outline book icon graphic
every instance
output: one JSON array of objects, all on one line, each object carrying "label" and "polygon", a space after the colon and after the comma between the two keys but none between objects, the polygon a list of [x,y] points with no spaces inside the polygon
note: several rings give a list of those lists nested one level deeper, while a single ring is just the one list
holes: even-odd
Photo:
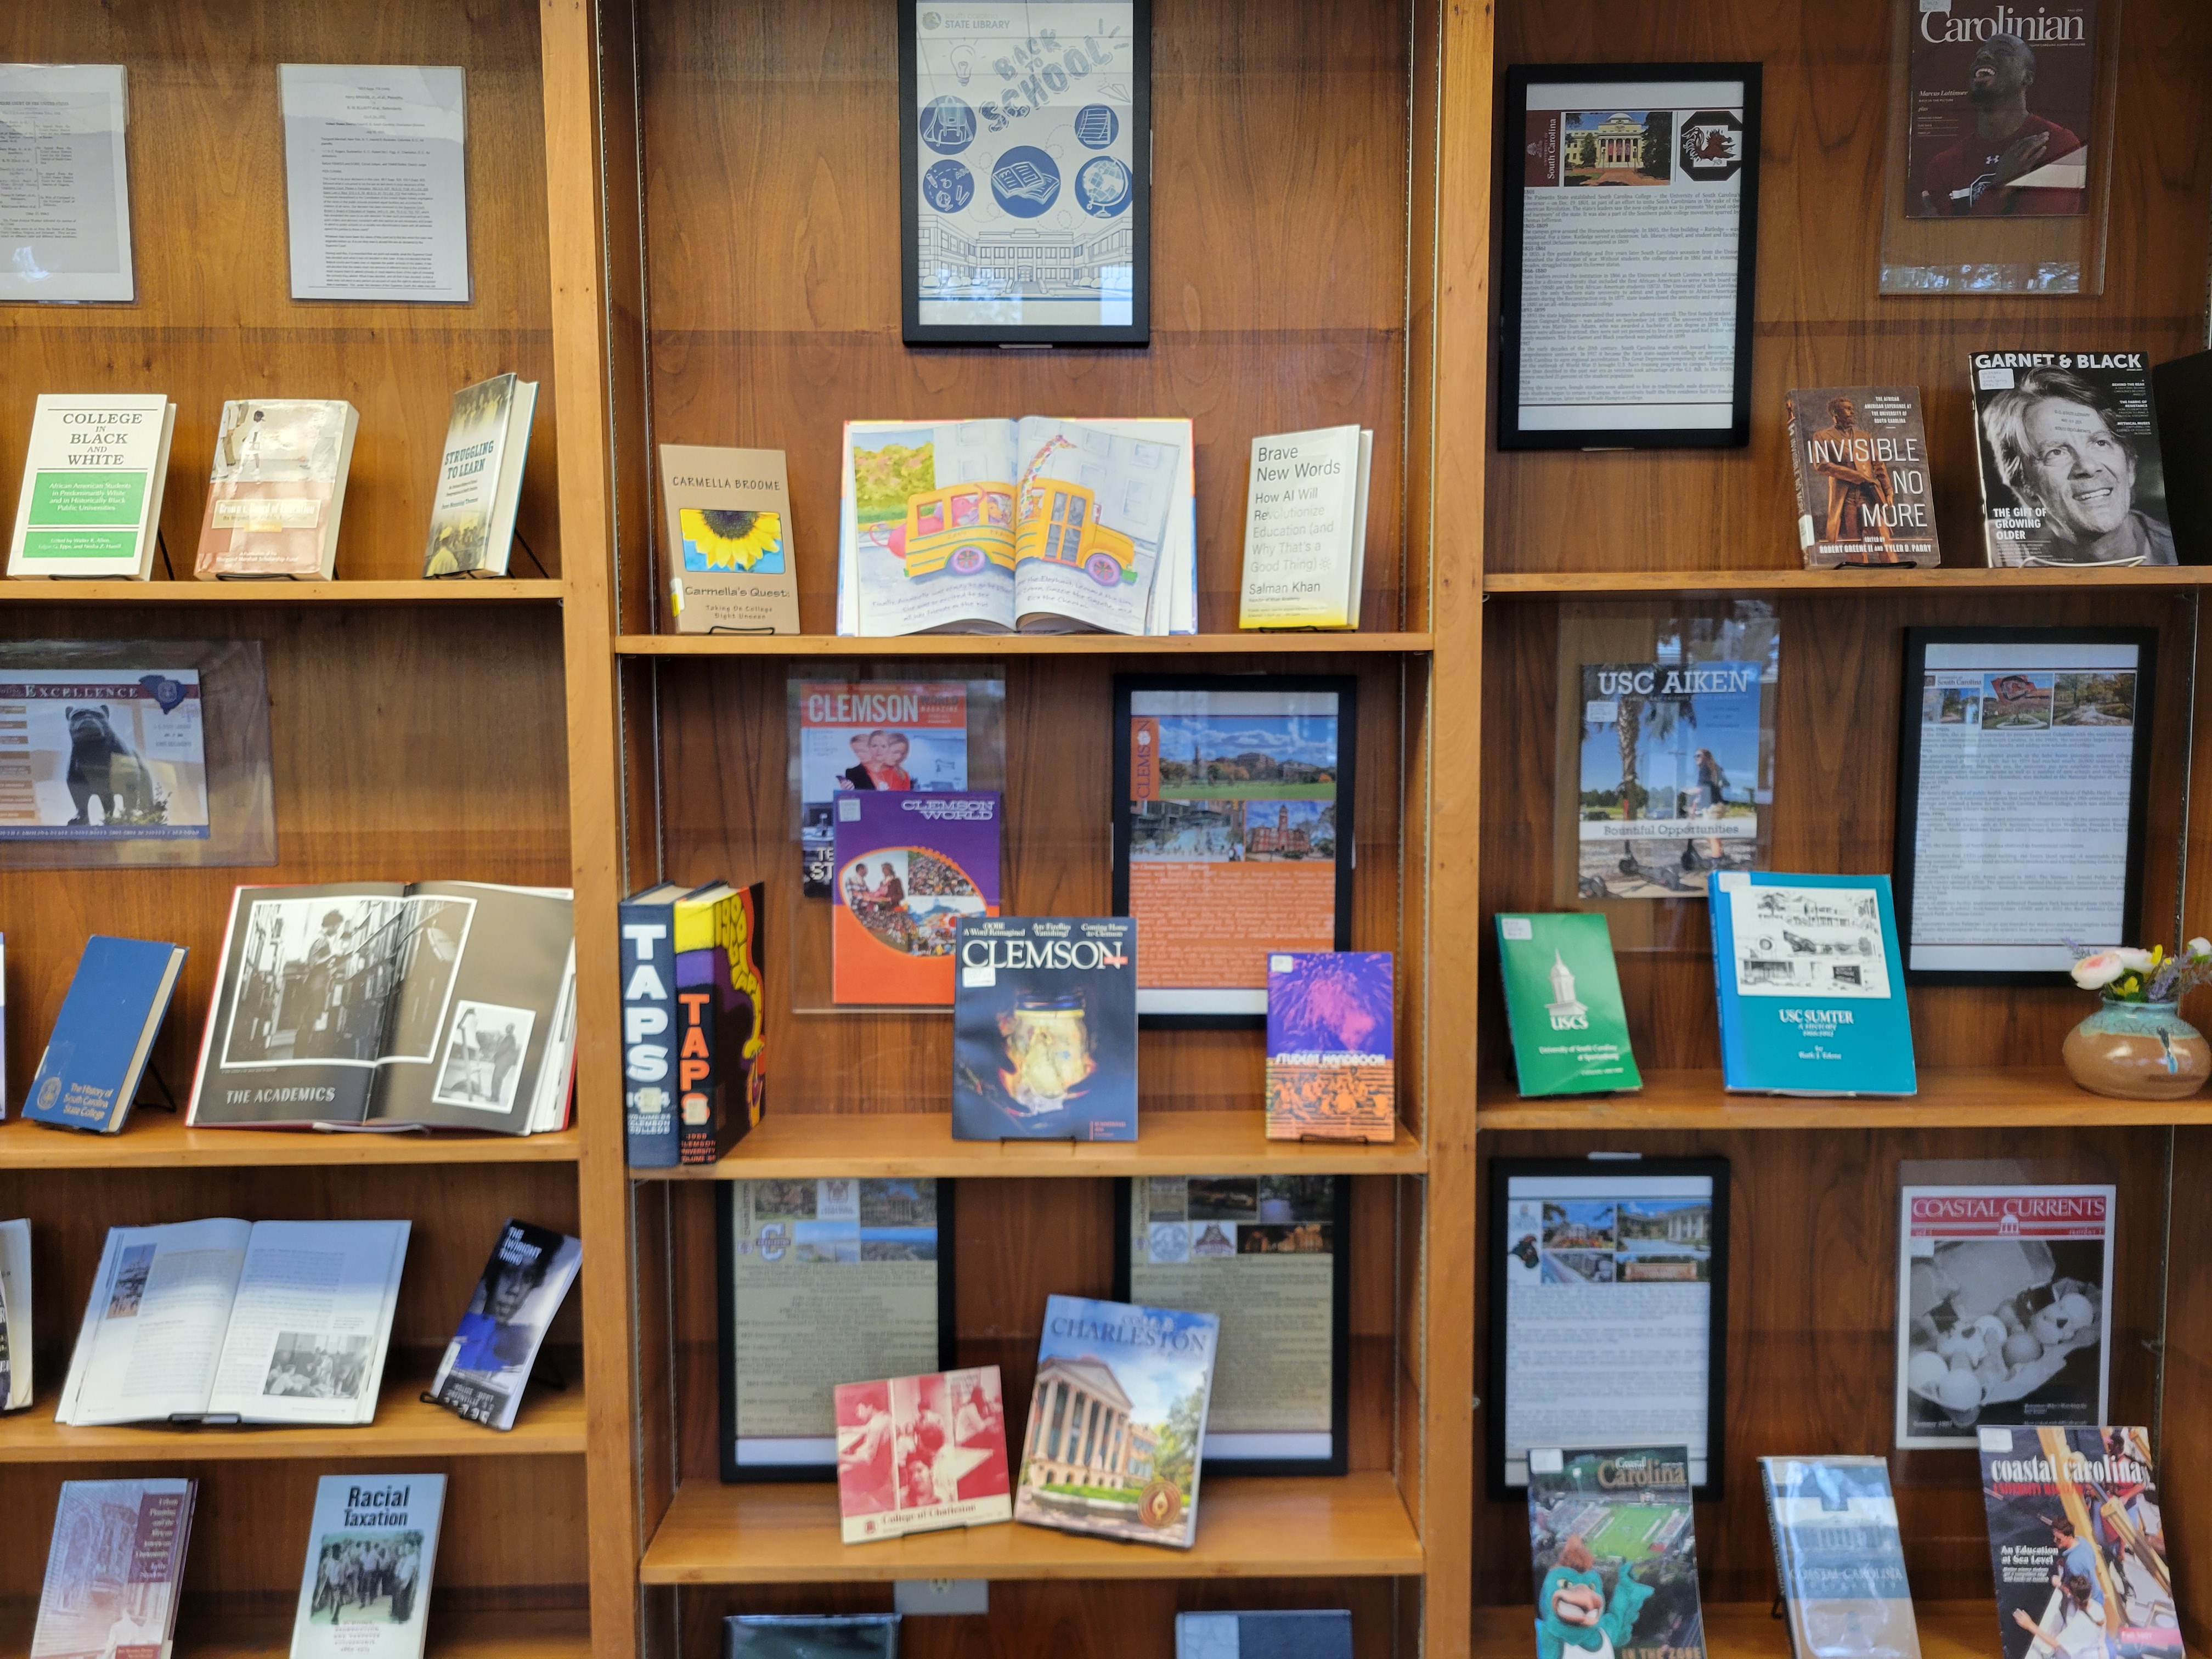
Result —
[{"label": "book icon graphic", "polygon": [[1049,204],[1059,189],[1059,180],[1024,159],[1004,165],[993,171],[993,182],[1000,195],[1033,201],[1042,206]]}]

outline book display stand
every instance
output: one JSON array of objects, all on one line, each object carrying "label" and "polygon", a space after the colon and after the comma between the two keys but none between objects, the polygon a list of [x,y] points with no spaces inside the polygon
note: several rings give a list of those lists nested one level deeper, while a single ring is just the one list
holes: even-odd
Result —
[{"label": "book display stand", "polygon": [[[2106,1100],[2060,1066],[2061,1041],[2089,1009],[2080,992],[1991,986],[1914,991],[1920,1094],[1895,1102],[1723,1094],[1702,917],[1677,949],[1621,953],[1640,1093],[1523,1102],[1497,988],[1492,915],[1553,909],[1558,639],[1572,606],[1639,598],[1765,596],[1783,612],[1773,868],[1888,868],[1900,661],[1908,625],[2114,625],[2157,629],[2158,723],[2142,890],[2147,934],[2212,933],[2212,762],[2191,741],[2204,569],[1808,571],[1797,561],[1783,393],[1792,384],[1919,384],[1944,546],[1972,553],[1975,466],[1965,356],[2040,335],[2124,336],[2155,362],[2203,344],[2212,26],[2198,0],[2127,0],[2101,295],[2068,299],[1876,295],[1890,17],[1730,0],[1627,12],[1597,0],[1153,9],[1151,343],[1042,349],[908,345],[901,338],[898,27],[881,0],[163,0],[160,5],[26,5],[0,17],[0,62],[127,64],[137,300],[131,305],[0,307],[0,479],[19,477],[33,395],[162,390],[179,409],[165,520],[194,540],[225,398],[344,398],[362,411],[334,581],[0,585],[0,639],[258,640],[267,665],[276,862],[251,870],[152,867],[1,873],[13,1104],[90,932],[177,941],[191,951],[155,1054],[162,1075],[191,1076],[233,884],[461,879],[574,889],[578,1080],[573,1127],[520,1137],[195,1130],[165,1111],[114,1138],[0,1123],[0,1218],[29,1217],[37,1248],[38,1403],[0,1419],[0,1659],[22,1650],[60,1481],[167,1474],[200,1481],[177,1644],[183,1659],[277,1659],[319,1477],[358,1468],[447,1477],[431,1659],[712,1659],[729,1613],[881,1613],[899,1580],[996,1580],[976,1616],[908,1617],[902,1640],[916,1655],[1167,1659],[1178,1611],[1345,1607],[1357,1653],[1458,1659],[1529,1651],[1525,1509],[1486,1495],[1487,1293],[1477,1210],[1490,1158],[1726,1158],[1739,1258],[1729,1309],[1725,1489],[1697,1517],[1711,1652],[1784,1659],[1756,1459],[1888,1452],[1925,1652],[1996,1652],[1978,1477],[1971,1454],[1889,1449],[1897,1186],[1901,1161],[2023,1159],[2118,1189],[2112,1418],[2161,1435],[2166,1526],[2193,1644],[2212,1640],[2212,1103]],[[1146,1030],[1133,1143],[955,1142],[945,1011],[798,1009],[767,941],[772,1001],[767,1115],[719,1164],[633,1172],[624,1162],[618,903],[653,881],[766,880],[771,928],[802,901],[789,795],[787,681],[792,665],[987,664],[1003,677],[1007,914],[1098,915],[1111,909],[1114,678],[1118,672],[1349,676],[1357,680],[1358,825],[1349,949],[1395,954],[1398,1132],[1388,1143],[1267,1140],[1256,1030]],[[1118,1182],[1144,1176],[1301,1173],[1348,1176],[1346,1474],[1208,1478],[1187,1552],[1012,1524],[840,1543],[836,1487],[719,1479],[714,1179],[943,1176],[960,1182],[955,1345],[961,1366],[994,1364],[1027,1401],[1047,1296],[1111,1294]],[[1506,65],[1670,58],[1763,64],[1765,202],[1749,450],[1500,453],[1491,444],[1498,85]],[[1199,632],[842,638],[836,632],[840,423],[1012,410],[1195,423]],[[185,1431],[57,1426],[54,1396],[111,1223],[405,1217],[414,1226],[380,1411],[368,1427]],[[466,70],[472,300],[465,305],[296,301],[289,297],[278,64],[410,62]],[[1375,433],[1358,630],[1239,633],[1246,458],[1255,435],[1355,424]],[[788,463],[801,631],[678,635],[653,460],[660,443],[781,449]],[[580,1290],[547,1340],[565,1389],[534,1389],[505,1434],[419,1401],[509,1217],[582,1241]],[[518,520],[537,579],[420,580],[423,527],[455,388],[509,370],[543,386]]]}]

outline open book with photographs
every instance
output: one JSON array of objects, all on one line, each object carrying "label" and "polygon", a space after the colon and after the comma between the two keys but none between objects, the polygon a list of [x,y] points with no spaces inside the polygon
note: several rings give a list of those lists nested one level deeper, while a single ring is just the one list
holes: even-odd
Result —
[{"label": "open book with photographs", "polygon": [[442,1126],[523,1134],[557,1130],[567,1123],[575,1038],[574,920],[569,890],[458,882],[241,887],[235,891],[187,1120],[194,1127],[399,1128]]},{"label": "open book with photographs", "polygon": [[55,1421],[76,1426],[167,1420],[337,1425],[368,1424],[374,1419],[410,1226],[409,1221],[246,1221],[224,1218],[149,1227],[111,1227],[68,1371]]}]

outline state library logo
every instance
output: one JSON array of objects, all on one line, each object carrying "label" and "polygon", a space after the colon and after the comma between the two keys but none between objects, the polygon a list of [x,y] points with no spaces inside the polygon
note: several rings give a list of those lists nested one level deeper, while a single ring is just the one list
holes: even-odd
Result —
[{"label": "state library logo", "polygon": [[1744,158],[1743,127],[1740,118],[1729,111],[1705,111],[1692,113],[1685,119],[1680,131],[1679,156],[1682,173],[1691,179],[1717,183],[1733,176],[1741,169]]}]

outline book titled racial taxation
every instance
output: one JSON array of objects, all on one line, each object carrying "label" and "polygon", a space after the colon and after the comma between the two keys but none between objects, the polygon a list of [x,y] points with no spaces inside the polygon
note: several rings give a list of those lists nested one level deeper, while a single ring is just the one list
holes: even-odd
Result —
[{"label": "book titled racial taxation", "polygon": [[1355,629],[1358,627],[1373,433],[1352,425],[1312,431],[1255,437],[1252,441],[1239,619],[1242,629]]},{"label": "book titled racial taxation", "polygon": [[832,996],[838,1006],[949,1006],[954,1001],[954,934],[961,921],[998,915],[1003,804],[998,793],[896,790],[841,791],[835,801],[832,933]]},{"label": "book titled racial taxation", "polygon": [[1606,917],[1599,913],[1499,914],[1496,917],[1502,975],[1519,1090],[1523,1097],[1640,1090]]},{"label": "book titled racial taxation", "polygon": [[678,633],[795,634],[799,631],[796,557],[785,452],[663,444],[659,451],[672,611]]},{"label": "book titled racial taxation", "polygon": [[1268,956],[1266,1077],[1266,1138],[1389,1141],[1395,1131],[1394,961],[1390,952],[1271,952]]},{"label": "book titled racial taxation", "polygon": [[425,551],[424,577],[507,574],[538,386],[509,372],[457,391],[440,467]]},{"label": "book titled racial taxation", "polygon": [[1715,870],[1708,878],[1725,1089],[1734,1091],[1808,1096],[1911,1096],[1917,1091],[1889,878]]},{"label": "book titled racial taxation", "polygon": [[197,1490],[191,1478],[64,1482],[57,1501],[52,1542],[28,1656],[38,1659],[169,1659]]},{"label": "book titled racial taxation", "polygon": [[173,944],[94,935],[88,939],[32,1085],[23,1115],[49,1126],[113,1134],[123,1130],[187,951]]},{"label": "book titled racial taxation", "polygon": [[290,1650],[290,1659],[422,1659],[446,1485],[442,1474],[329,1474],[319,1480]]},{"label": "book titled racial taxation", "polygon": [[175,405],[159,393],[103,396],[40,395],[36,399],[6,573],[12,578],[54,579],[118,576],[143,580],[150,577],[175,416]]},{"label": "book titled racial taxation", "polygon": [[1851,566],[1934,566],[1940,563],[1919,391],[1912,386],[1791,389],[1787,395],[1787,427],[1798,503],[1798,538],[1803,564],[1808,569]]},{"label": "book titled racial taxation", "polygon": [[1978,1431],[1978,1443],[2003,1659],[2116,1654],[2132,1659],[2183,1659],[2185,1654],[2148,1434],[2142,1426],[1984,1427]]},{"label": "book titled racial taxation", "polygon": [[336,400],[253,399],[226,402],[221,417],[194,573],[202,580],[252,577],[331,580],[347,481],[358,424],[358,413],[349,403]]},{"label": "book titled racial taxation", "polygon": [[1990,567],[2050,566],[2103,568],[2174,564],[2179,561],[2166,502],[2163,456],[2148,354],[2125,349],[2081,353],[2027,350],[1976,352],[1968,358],[1976,420],[1986,559]]},{"label": "book titled racial taxation", "polygon": [[1801,1659],[1832,1655],[1857,1659],[1920,1659],[1921,1652],[1902,1551],[1899,1521],[1885,1459],[1869,1455],[1765,1456],[1759,1461],[1775,1553],[1777,1579],[1786,1607],[1794,1651]]},{"label": "book titled racial taxation", "polygon": [[1137,923],[1128,918],[1012,918],[963,917],[956,924],[952,1127],[955,1139],[1060,1139],[1084,1140],[1135,1140],[1138,1123],[1136,977]]},{"label": "book titled racial taxation", "polygon": [[1705,1659],[1687,1449],[1674,1446],[1574,1450],[1531,1449],[1528,1502],[1536,1600],[1534,1626],[1538,1659],[1578,1659],[1610,1651],[1618,1659]]},{"label": "book titled racial taxation", "polygon": [[845,1544],[862,1543],[909,1533],[1002,1522],[1012,1518],[1000,1370],[993,1366],[837,1385],[835,1393],[841,1533]]}]

